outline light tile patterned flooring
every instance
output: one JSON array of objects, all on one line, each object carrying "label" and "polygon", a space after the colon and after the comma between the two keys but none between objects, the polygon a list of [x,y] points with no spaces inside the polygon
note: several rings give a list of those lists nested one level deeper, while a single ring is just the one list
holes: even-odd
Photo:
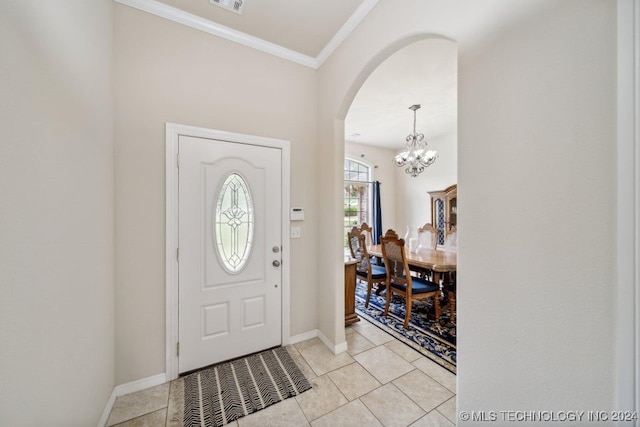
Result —
[{"label": "light tile patterned flooring", "polygon": [[[300,368],[312,384],[311,390],[233,422],[230,427],[272,426],[277,427],[295,426],[332,427],[410,426],[415,427],[438,426],[454,426],[456,418],[456,376],[366,321],[362,320],[346,328],[348,352],[335,355],[317,338],[288,346],[289,351]],[[182,426],[177,420],[179,415],[171,413],[170,389],[175,383],[167,383],[162,385],[117,398],[108,421],[107,426],[130,427]]]}]

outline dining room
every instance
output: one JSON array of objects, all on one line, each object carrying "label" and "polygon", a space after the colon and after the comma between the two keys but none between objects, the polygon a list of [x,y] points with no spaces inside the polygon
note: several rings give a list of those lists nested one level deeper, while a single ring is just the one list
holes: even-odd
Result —
[{"label": "dining room", "polygon": [[[451,235],[457,239],[457,47],[455,42],[441,38],[428,38],[413,43],[397,51],[375,69],[361,87],[351,105],[345,120],[344,193],[344,247],[347,258],[353,258],[349,236],[353,228],[372,227],[366,239],[367,260],[371,260],[374,270],[384,263],[380,238],[391,229],[404,243],[410,276],[418,288],[420,281],[438,284],[438,298],[418,299],[408,304],[406,295],[393,294],[388,303],[384,279],[367,283],[366,274],[358,277],[354,286],[354,298],[345,294],[346,310],[352,300],[357,321],[370,322],[451,372],[456,373],[456,344],[455,295],[456,245],[451,246]],[[425,153],[420,163],[407,154],[412,151]],[[426,226],[434,230],[427,240]],[[365,270],[367,266],[358,265],[358,270]]]},{"label": "dining room", "polygon": [[[429,192],[443,190],[457,182],[457,46],[455,42],[440,38],[430,38],[415,42],[397,51],[375,69],[364,83],[353,100],[345,120],[345,159],[361,164],[368,170],[364,173],[345,175],[345,180],[381,182],[381,206],[383,227],[394,228],[403,237],[409,227],[410,237],[417,237],[417,229],[432,218]],[[406,138],[413,130],[415,116],[415,131],[423,135],[428,149],[438,152],[436,160],[415,177],[405,172],[407,166],[397,167],[394,158],[407,143]],[[367,201],[358,213],[356,222],[369,216]],[[365,183],[364,198],[369,197],[370,185]],[[421,105],[416,111],[409,110],[412,105]],[[354,216],[351,212],[349,216],[353,226]]]}]

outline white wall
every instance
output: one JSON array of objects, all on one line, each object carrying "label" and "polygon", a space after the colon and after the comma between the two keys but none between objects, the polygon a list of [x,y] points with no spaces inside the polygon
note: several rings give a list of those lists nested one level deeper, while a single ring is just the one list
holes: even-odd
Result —
[{"label": "white wall", "polygon": [[4,135],[0,147],[0,419],[1,426],[90,426],[98,423],[114,385],[113,220],[113,116],[112,79],[113,3],[109,0],[92,1],[70,0],[50,1],[0,1],[0,127]]},{"label": "white wall", "polygon": [[[357,89],[374,67],[396,50],[422,35],[439,34],[457,41],[460,51],[458,138],[459,248],[458,410],[572,410],[614,407],[614,345],[613,300],[615,293],[614,246],[615,192],[615,3],[607,0],[446,2],[429,1],[401,3],[382,0],[319,71],[319,132],[322,142],[323,179],[327,182],[339,182],[338,154],[344,151],[343,134],[336,131]],[[335,299],[325,301],[318,323],[339,341],[343,338],[334,312],[343,303],[339,288],[334,288]],[[321,227],[338,229],[340,215],[338,190],[324,189],[320,196],[329,200],[324,206]],[[321,245],[321,262],[334,262],[331,252],[340,248],[340,236],[329,236]],[[476,37],[474,31],[482,30],[482,23],[490,23],[491,33]],[[326,275],[329,283],[341,275],[338,261],[334,273]],[[487,16],[486,20],[471,20],[469,16]]]},{"label": "white wall", "polygon": [[316,310],[318,295],[316,252],[318,210],[316,171],[322,166],[317,160],[317,73],[313,70],[122,5],[115,5],[116,159],[116,383],[120,384],[165,372],[165,122],[169,122],[287,140],[291,141],[291,205],[305,207],[305,220],[302,224],[302,238],[291,240],[291,335],[315,330],[317,326]]},{"label": "white wall", "polygon": [[612,409],[614,391],[615,203],[616,15],[614,2],[596,0],[559,2],[505,32],[474,57],[460,65],[459,140],[460,272],[459,407],[466,409],[505,409],[588,410],[592,408]]}]

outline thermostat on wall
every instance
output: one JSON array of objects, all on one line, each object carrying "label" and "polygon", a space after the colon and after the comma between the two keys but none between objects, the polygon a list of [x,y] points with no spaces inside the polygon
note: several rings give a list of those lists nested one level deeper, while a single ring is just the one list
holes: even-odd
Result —
[{"label": "thermostat on wall", "polygon": [[304,220],[304,208],[298,207],[293,207],[295,208],[291,208],[290,216],[290,220],[293,221],[300,221]]}]

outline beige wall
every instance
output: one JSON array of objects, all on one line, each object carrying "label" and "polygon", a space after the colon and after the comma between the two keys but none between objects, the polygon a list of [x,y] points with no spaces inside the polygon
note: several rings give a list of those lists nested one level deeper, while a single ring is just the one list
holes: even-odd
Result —
[{"label": "beige wall", "polygon": [[113,115],[112,82],[113,4],[111,0],[89,2],[68,0],[52,1],[0,1],[0,127],[4,135],[0,148],[0,421],[1,426],[92,426],[98,423],[114,385],[113,216]]},{"label": "beige wall", "polygon": [[[496,2],[459,1],[442,7],[439,1],[401,3],[382,0],[319,71],[319,128],[323,163],[339,164],[344,147],[343,134],[336,131],[355,92],[373,68],[398,48],[423,35],[441,34],[458,42],[460,53],[458,138],[459,230],[459,383],[458,410],[510,410],[522,409],[561,410],[598,408],[612,409],[614,400],[614,292],[609,290],[614,282],[615,162],[615,2],[599,0]],[[338,343],[344,338],[334,313],[344,299],[337,288],[333,299],[325,301],[319,313],[319,326]],[[324,202],[320,227],[338,229],[340,219],[339,192],[327,188],[321,194]],[[490,16],[491,4],[496,17],[512,16],[502,24],[491,19],[494,33],[477,38],[466,17],[479,14]],[[333,261],[330,253],[341,247],[338,235],[321,243],[321,262]],[[327,164],[320,177],[326,182],[338,182],[340,170]],[[342,275],[337,262],[335,271],[327,275],[329,283]]]},{"label": "beige wall", "polygon": [[[459,219],[461,223],[460,283],[470,283],[460,291],[460,351],[463,362],[459,376],[460,408],[508,408],[537,407],[551,410],[612,408],[614,383],[615,211],[615,119],[616,63],[615,2],[594,0],[561,2],[509,30],[482,50],[482,54],[463,64],[460,71],[460,158]],[[490,309],[476,301],[501,301]]]},{"label": "beige wall", "polygon": [[317,326],[317,266],[315,260],[317,235],[318,207],[316,176],[321,165],[317,160],[317,73],[313,70],[122,5],[115,5],[116,159],[116,383],[120,384],[165,372],[165,122],[169,122],[287,140],[291,141],[291,205],[305,207],[305,220],[302,224],[302,238],[291,240],[291,334],[295,335],[314,330]]}]

